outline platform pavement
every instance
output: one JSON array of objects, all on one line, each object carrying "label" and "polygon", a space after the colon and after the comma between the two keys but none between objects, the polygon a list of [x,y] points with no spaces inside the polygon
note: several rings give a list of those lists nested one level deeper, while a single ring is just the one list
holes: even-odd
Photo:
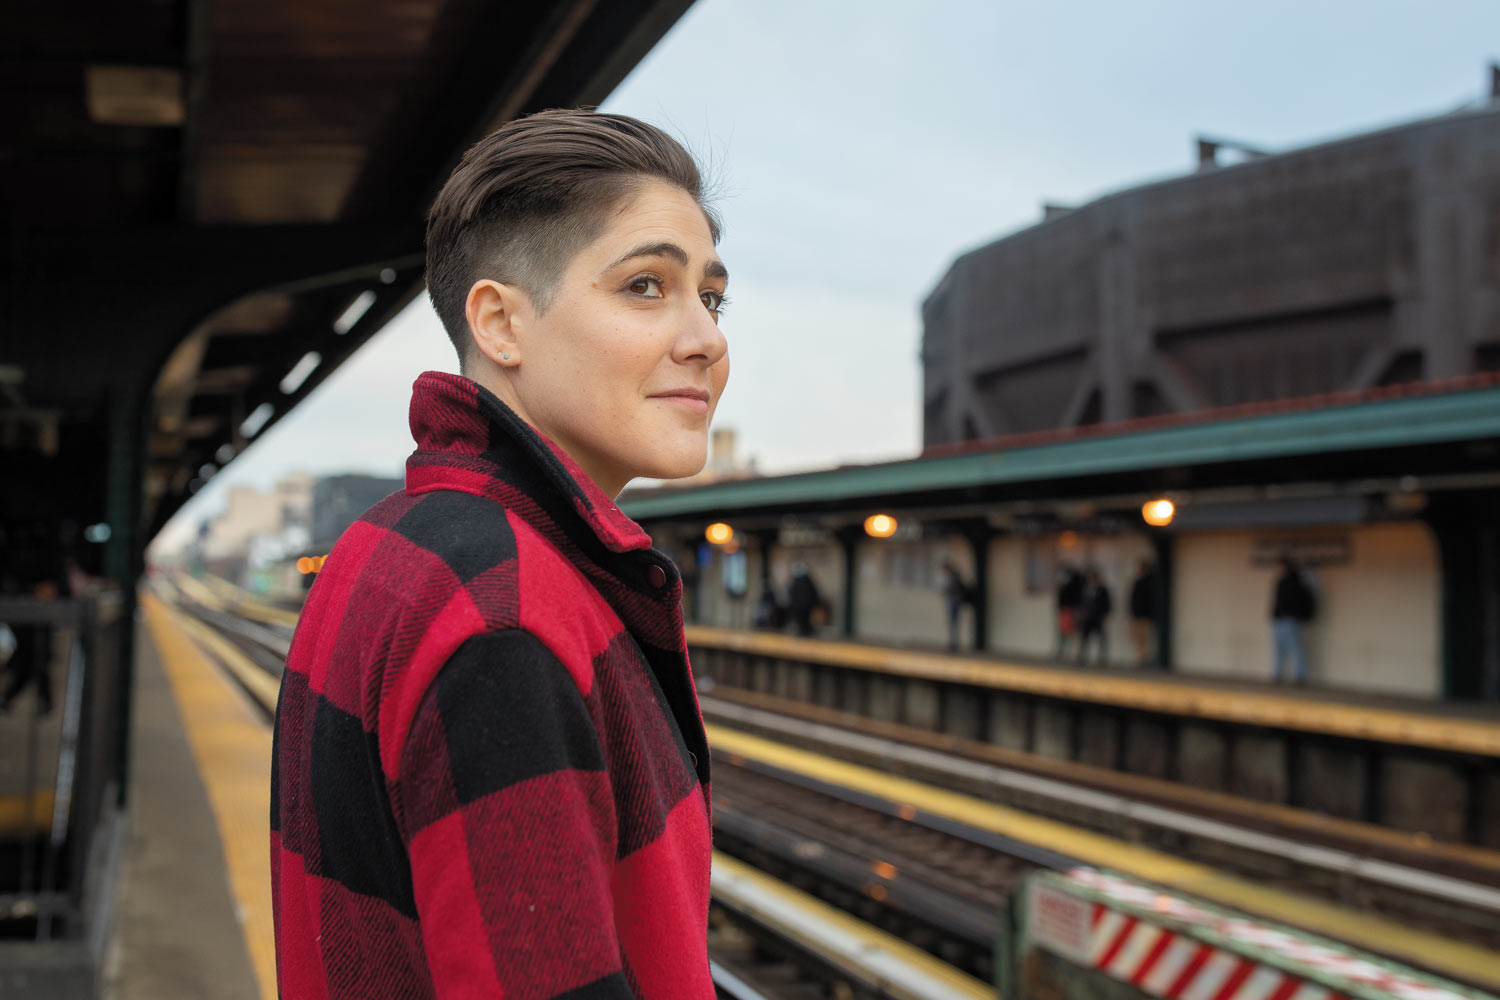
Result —
[{"label": "platform pavement", "polygon": [[[239,914],[244,911],[232,887],[219,820],[201,776],[201,745],[195,745],[184,722],[180,678],[196,676],[197,698],[210,698],[214,711],[241,715],[240,723],[264,727],[246,701],[173,626],[165,608],[146,599],[147,626],[138,630],[131,752],[129,820],[102,983],[103,1000],[262,1000],[275,994],[258,981]],[[176,657],[170,677],[164,656]],[[269,760],[266,756],[266,796],[269,792]]]}]

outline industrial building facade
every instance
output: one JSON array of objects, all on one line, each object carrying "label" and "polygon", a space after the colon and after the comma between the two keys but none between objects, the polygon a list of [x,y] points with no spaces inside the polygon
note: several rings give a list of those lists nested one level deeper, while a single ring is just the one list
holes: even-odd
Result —
[{"label": "industrial building facade", "polygon": [[924,444],[931,445],[1437,379],[1500,368],[1500,103],[1225,167],[1206,164],[1194,175],[1122,190],[959,257],[923,305]]}]

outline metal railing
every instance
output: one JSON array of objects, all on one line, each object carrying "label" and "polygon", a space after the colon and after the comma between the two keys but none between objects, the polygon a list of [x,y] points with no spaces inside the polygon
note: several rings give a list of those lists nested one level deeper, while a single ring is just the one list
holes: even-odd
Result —
[{"label": "metal railing", "polygon": [[85,935],[85,916],[102,887],[101,878],[120,815],[119,741],[125,719],[120,701],[122,602],[119,592],[108,592],[69,599],[0,598],[0,621],[13,632],[17,642],[3,673],[7,710],[0,718],[0,939],[46,941]]}]

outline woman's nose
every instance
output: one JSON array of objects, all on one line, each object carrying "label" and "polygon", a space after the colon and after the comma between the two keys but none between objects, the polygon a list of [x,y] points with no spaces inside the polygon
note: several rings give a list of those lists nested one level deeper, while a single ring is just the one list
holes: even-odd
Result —
[{"label": "woman's nose", "polygon": [[688,319],[687,326],[679,340],[679,361],[690,361],[702,358],[704,364],[711,366],[723,358],[727,351],[727,339],[711,314],[705,309],[701,309]]}]

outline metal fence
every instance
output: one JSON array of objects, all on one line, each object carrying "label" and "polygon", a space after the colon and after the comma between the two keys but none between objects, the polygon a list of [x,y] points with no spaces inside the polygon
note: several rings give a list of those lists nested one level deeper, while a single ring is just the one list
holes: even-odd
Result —
[{"label": "metal fence", "polygon": [[120,741],[125,717],[120,679],[124,604],[118,591],[67,599],[0,598],[0,620],[15,638],[2,675],[6,711],[0,717],[0,939],[43,941],[80,938],[89,932],[87,915],[101,898],[121,815]]}]

